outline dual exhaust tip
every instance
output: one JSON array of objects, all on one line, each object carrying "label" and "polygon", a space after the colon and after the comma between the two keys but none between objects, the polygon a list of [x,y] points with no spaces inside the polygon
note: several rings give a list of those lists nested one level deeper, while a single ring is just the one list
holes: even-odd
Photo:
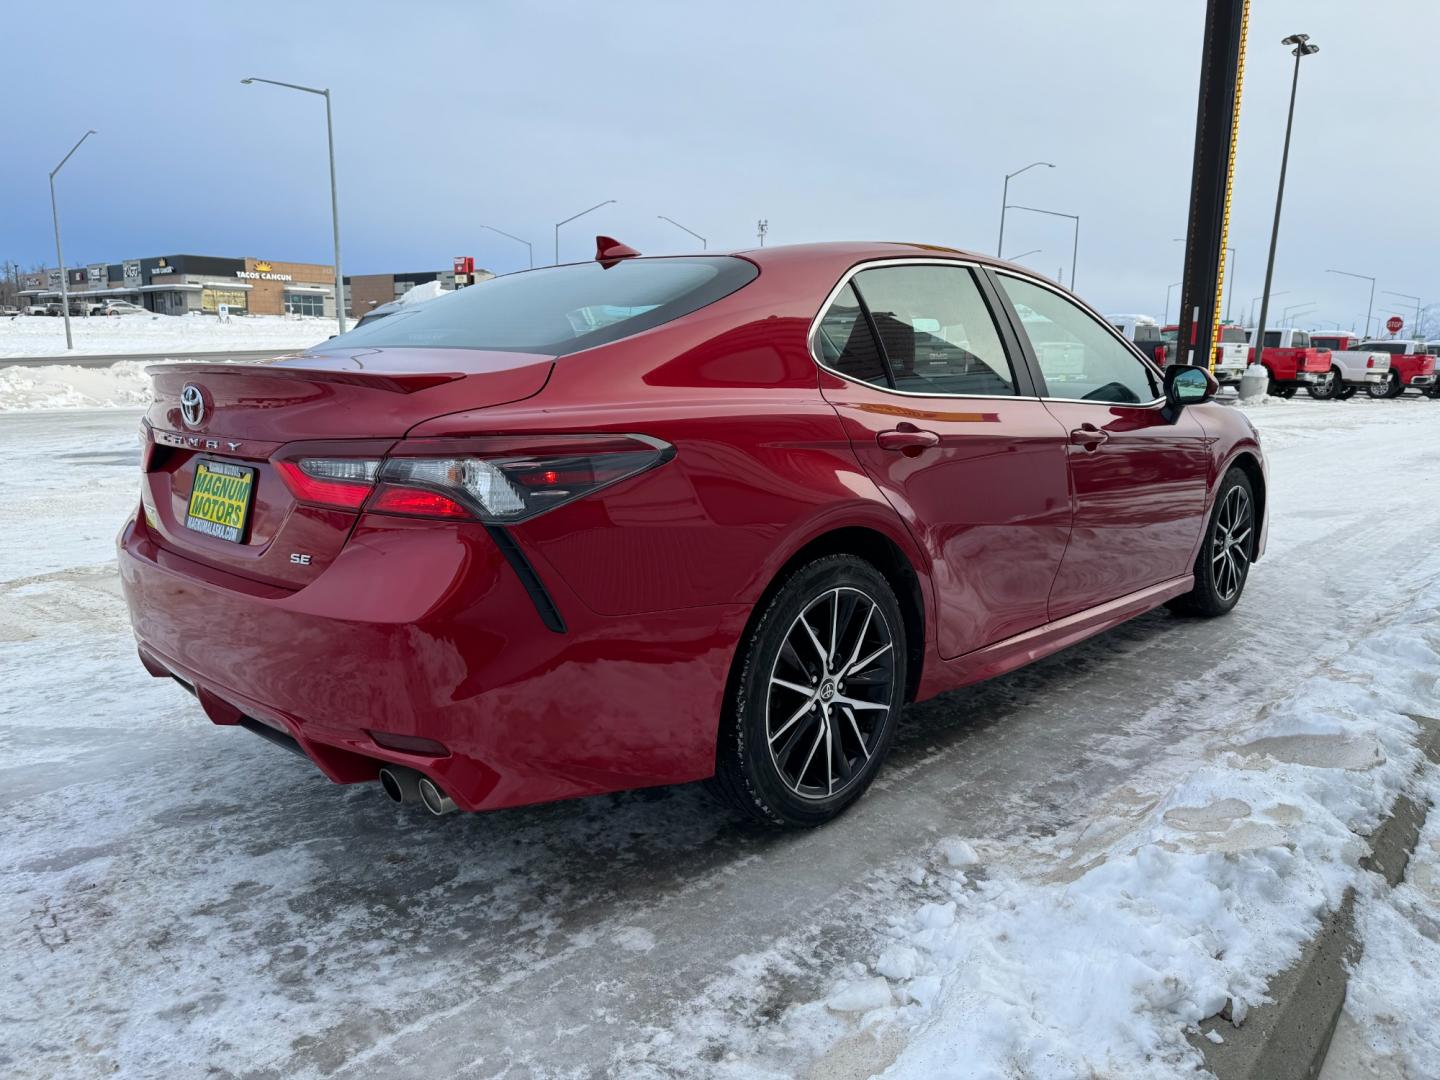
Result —
[{"label": "dual exhaust tip", "polygon": [[397,765],[385,765],[379,771],[378,777],[384,794],[393,802],[399,804],[421,802],[430,813],[438,817],[457,811],[458,807],[432,780],[416,770]]}]

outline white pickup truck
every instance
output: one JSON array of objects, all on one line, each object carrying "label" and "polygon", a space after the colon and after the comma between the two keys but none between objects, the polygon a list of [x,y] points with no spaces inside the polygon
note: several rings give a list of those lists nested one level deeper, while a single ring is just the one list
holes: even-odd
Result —
[{"label": "white pickup truck", "polygon": [[1360,347],[1361,338],[1357,334],[1338,333],[1311,333],[1310,339],[1313,346],[1330,350],[1331,378],[1326,384],[1308,386],[1307,391],[1312,398],[1345,400],[1354,395],[1359,389],[1384,385],[1389,378],[1390,360],[1388,353]]}]

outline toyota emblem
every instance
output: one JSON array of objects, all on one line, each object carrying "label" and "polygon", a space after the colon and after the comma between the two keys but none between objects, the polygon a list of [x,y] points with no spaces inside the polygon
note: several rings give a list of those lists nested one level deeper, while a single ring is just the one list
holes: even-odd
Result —
[{"label": "toyota emblem", "polygon": [[199,427],[204,419],[205,415],[205,404],[202,392],[198,384],[188,383],[183,387],[180,398],[182,418],[188,427]]}]

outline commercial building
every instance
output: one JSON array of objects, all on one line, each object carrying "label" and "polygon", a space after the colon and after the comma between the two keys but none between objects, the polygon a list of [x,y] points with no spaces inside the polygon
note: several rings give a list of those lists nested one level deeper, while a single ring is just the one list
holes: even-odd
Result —
[{"label": "commercial building", "polygon": [[[334,270],[328,265],[273,261],[254,258],[230,258],[182,254],[134,259],[67,269],[65,286],[73,302],[123,299],[160,314],[218,313],[223,309],[232,314],[291,314],[335,317]],[[57,303],[61,300],[61,271],[53,268],[22,276],[21,303],[37,305]]]},{"label": "commercial building", "polygon": [[[416,286],[438,281],[442,290],[450,291],[455,288],[455,270],[402,273],[357,275],[345,277],[345,283],[349,309],[357,318],[379,306],[397,300]],[[496,276],[489,271],[477,269],[473,274],[474,281],[478,282]]]}]

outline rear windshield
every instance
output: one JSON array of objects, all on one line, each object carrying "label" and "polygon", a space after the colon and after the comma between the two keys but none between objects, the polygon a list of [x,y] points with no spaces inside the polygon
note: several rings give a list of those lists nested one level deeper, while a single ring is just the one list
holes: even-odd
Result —
[{"label": "rear windshield", "polygon": [[356,328],[315,347],[317,351],[361,347],[458,348],[533,353],[561,356],[630,336],[686,315],[743,287],[755,278],[759,270],[749,262],[729,256],[676,258],[624,259],[606,267],[597,262],[552,267],[503,276],[401,309],[385,318]]},{"label": "rear windshield", "polygon": [[1219,332],[1219,341],[1223,343],[1243,343],[1248,341],[1248,337],[1244,329],[1236,326],[1222,326]]},{"label": "rear windshield", "polygon": [[1400,341],[1372,341],[1363,343],[1361,349],[1374,352],[1383,352],[1393,355],[1406,355],[1408,343]]}]

